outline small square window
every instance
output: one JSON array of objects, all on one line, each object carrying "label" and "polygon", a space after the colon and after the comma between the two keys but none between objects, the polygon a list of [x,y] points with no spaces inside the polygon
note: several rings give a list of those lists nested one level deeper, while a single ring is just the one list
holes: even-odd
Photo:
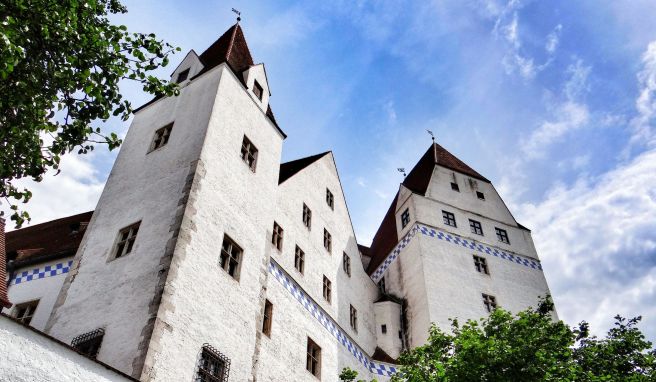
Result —
[{"label": "small square window", "polygon": [[350,325],[353,330],[357,332],[357,311],[351,304],[350,306]]},{"label": "small square window", "polygon": [[319,379],[321,375],[320,371],[321,365],[321,349],[312,339],[308,338],[307,341],[307,350],[306,369],[313,375]]},{"label": "small square window", "polygon": [[330,303],[331,301],[331,282],[324,274],[323,279],[323,296],[326,301]]},{"label": "small square window", "polygon": [[34,314],[39,302],[39,300],[32,301],[23,303],[15,305],[14,310],[13,317],[22,323],[26,325],[30,324]]},{"label": "small square window", "polygon": [[330,233],[324,228],[324,245],[325,249],[329,252],[331,252],[332,248],[332,237]]},{"label": "small square window", "polygon": [[95,359],[98,353],[101,346],[104,335],[104,329],[100,328],[95,330],[81,335],[76,337],[72,340],[71,345],[74,348],[79,352],[92,359]]},{"label": "small square window", "polygon": [[187,68],[179,73],[177,77],[177,83],[180,83],[186,80],[188,77],[190,70],[191,69]]},{"label": "small square window", "polygon": [[334,197],[332,193],[329,189],[326,189],[326,201],[328,206],[332,209],[334,209]]},{"label": "small square window", "polygon": [[272,237],[272,244],[280,251],[282,251],[283,245],[283,238],[284,232],[282,228],[274,221]]},{"label": "small square window", "polygon": [[481,200],[485,200],[485,196],[484,193],[480,192],[481,191],[476,191],[477,198]]},{"label": "small square window", "polygon": [[382,334],[386,334],[387,332],[387,328],[386,324],[382,324],[381,326],[381,330]]},{"label": "small square window", "polygon": [[129,226],[124,228],[119,231],[117,244],[116,244],[113,258],[119,258],[127,255],[132,252],[134,244],[136,240],[140,225],[140,221]]},{"label": "small square window", "polygon": [[312,212],[306,204],[304,202],[303,207],[303,222],[306,227],[306,228],[311,229]]},{"label": "small square window", "polygon": [[496,299],[494,296],[483,294],[482,293],[483,303],[487,311],[490,312],[497,308],[497,304]]},{"label": "small square window", "polygon": [[174,123],[172,122],[165,126],[156,130],[151,144],[149,152],[156,150],[166,145],[168,142],[172,129]]},{"label": "small square window", "polygon": [[454,214],[450,212],[444,211],[442,211],[443,218],[444,224],[454,227],[456,227],[456,222]]},{"label": "small square window", "polygon": [[479,235],[483,235],[483,232],[481,223],[477,221],[471,219],[469,220],[470,224],[470,228],[472,233]]},{"label": "small square window", "polygon": [[262,87],[256,79],[254,82],[253,91],[254,95],[260,100],[262,100],[263,96],[263,89]]},{"label": "small square window", "polygon": [[455,191],[459,192],[460,191],[459,189],[459,185],[457,183],[453,182],[451,182],[451,188],[454,192]]},{"label": "small square window", "polygon": [[230,360],[220,352],[208,344],[204,344],[202,348],[201,355],[199,362],[198,372],[196,376],[195,382],[227,382],[229,376]]},{"label": "small square window", "polygon": [[242,160],[246,163],[253,172],[255,172],[258,154],[258,150],[248,138],[244,134],[241,150],[241,156]]},{"label": "small square window", "polygon": [[496,235],[499,241],[507,244],[511,244],[509,242],[509,238],[506,230],[498,228],[495,227]]},{"label": "small square window", "polygon": [[297,271],[303,274],[304,272],[305,253],[304,252],[298,245],[296,245],[295,252],[295,260],[294,265]]},{"label": "small square window", "polygon": [[377,285],[379,290],[382,294],[385,294],[386,292],[385,278],[384,277],[380,279]]},{"label": "small square window", "polygon": [[350,278],[351,275],[351,268],[350,257],[345,253],[343,253],[343,269]]},{"label": "small square window", "polygon": [[271,336],[271,329],[272,319],[273,307],[272,303],[268,300],[265,300],[264,316],[263,321],[262,332],[269,337]]},{"label": "small square window", "polygon": [[223,239],[220,257],[220,265],[222,269],[235,279],[238,280],[240,263],[243,251],[231,238],[224,234],[224,239]]},{"label": "small square window", "polygon": [[402,228],[405,228],[408,224],[410,220],[410,216],[409,209],[406,209],[402,214],[401,216]]},{"label": "small square window", "polygon": [[487,274],[489,275],[489,271],[487,263],[485,258],[479,256],[473,255],[473,257],[475,268],[478,272],[482,273]]}]

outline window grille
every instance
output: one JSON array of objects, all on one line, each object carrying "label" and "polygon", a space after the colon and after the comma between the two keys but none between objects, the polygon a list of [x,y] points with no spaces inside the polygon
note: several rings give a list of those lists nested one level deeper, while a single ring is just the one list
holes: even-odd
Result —
[{"label": "window grille", "polygon": [[483,303],[487,311],[490,312],[497,308],[497,304],[496,299],[494,296],[483,294],[482,293]]},{"label": "window grille", "polygon": [[305,204],[303,204],[303,222],[305,226],[309,229],[311,229],[311,225],[312,213],[308,206]]},{"label": "window grille", "polygon": [[402,228],[405,228],[408,224],[410,220],[410,218],[409,209],[406,209],[402,214],[401,216]]},{"label": "window grille", "polygon": [[313,375],[319,378],[320,377],[321,359],[321,349],[312,339],[308,338],[307,343],[307,354],[306,369]]},{"label": "window grille", "polygon": [[499,241],[504,242],[502,243],[510,244],[509,242],[509,238],[506,230],[498,228],[495,227],[496,235]]},{"label": "window grille", "polygon": [[274,220],[272,239],[272,244],[280,251],[282,251],[283,245],[283,239],[284,231]]},{"label": "window grille", "polygon": [[241,151],[241,156],[242,160],[246,163],[253,172],[255,172],[257,159],[258,155],[258,150],[248,138],[244,134]]},{"label": "window grille", "polygon": [[455,217],[453,213],[445,211],[442,211],[444,224],[454,227],[457,227]]},{"label": "window grille", "polygon": [[198,382],[227,382],[228,380],[230,364],[230,360],[224,355],[209,344],[204,344],[202,348],[197,375],[195,381]]},{"label": "window grille", "polygon": [[118,240],[114,254],[114,258],[119,258],[131,253],[133,247],[136,240],[140,225],[140,221],[129,226],[124,228],[119,231],[119,236]]},{"label": "window grille", "polygon": [[74,348],[79,352],[92,359],[95,359],[98,353],[105,333],[104,329],[100,328],[93,331],[80,335],[76,337],[72,340],[71,345]]},{"label": "window grille", "polygon": [[242,254],[242,250],[229,236],[225,235],[223,240],[220,257],[220,264],[221,268],[234,278],[237,279],[239,274],[239,268]]},{"label": "window grille", "polygon": [[330,303],[331,301],[331,282],[324,274],[323,279],[323,296],[326,301]]},{"label": "window grille", "polygon": [[331,252],[332,248],[332,238],[330,233],[324,228],[324,245],[325,249],[329,252]]},{"label": "window grille", "polygon": [[295,253],[295,261],[294,265],[297,271],[299,271],[302,275],[304,272],[305,254],[303,250],[297,245],[296,244]]},{"label": "window grille", "polygon": [[470,228],[472,233],[479,235],[483,235],[483,232],[481,223],[477,221],[471,219],[469,220],[470,224]]},{"label": "window grille", "polygon": [[17,304],[14,308],[14,316],[17,320],[26,325],[29,325],[32,319],[39,302],[39,299],[34,301],[26,302],[27,303]]},{"label": "window grille", "polygon": [[173,121],[167,125],[155,131],[152,143],[151,144],[150,151],[152,151],[160,148],[167,144],[173,127]]},{"label": "window grille", "polygon": [[350,278],[351,275],[351,270],[350,257],[345,253],[343,253],[343,269]]},{"label": "window grille", "polygon": [[479,256],[473,255],[474,264],[477,271],[481,273],[488,274],[489,274],[487,263],[485,258]]},{"label": "window grille", "polygon": [[334,197],[332,193],[329,189],[326,189],[326,201],[328,206],[332,209],[334,209]]}]

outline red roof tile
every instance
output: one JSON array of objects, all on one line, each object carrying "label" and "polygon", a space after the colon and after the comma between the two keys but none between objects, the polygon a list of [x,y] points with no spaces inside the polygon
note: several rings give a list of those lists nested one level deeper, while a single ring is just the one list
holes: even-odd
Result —
[{"label": "red roof tile", "polygon": [[396,209],[396,204],[399,194],[398,192],[397,192],[379,228],[374,237],[369,251],[371,258],[371,260],[367,268],[367,272],[370,276],[384,260],[389,252],[391,251],[398,242],[395,213]]}]

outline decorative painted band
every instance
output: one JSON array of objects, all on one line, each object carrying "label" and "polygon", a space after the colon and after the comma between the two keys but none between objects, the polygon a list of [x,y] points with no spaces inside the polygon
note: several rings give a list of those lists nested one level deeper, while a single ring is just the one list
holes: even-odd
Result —
[{"label": "decorative painted band", "polygon": [[542,270],[542,266],[538,260],[507,252],[475,241],[470,239],[465,239],[457,235],[445,232],[438,229],[420,224],[416,224],[409,231],[374,272],[371,276],[372,280],[377,283],[383,276],[385,272],[389,267],[400,255],[402,251],[418,233],[433,238],[439,239],[455,245],[464,247],[483,253],[504,259],[523,266],[538,270]]},{"label": "decorative painted band", "polygon": [[356,360],[364,365],[371,372],[381,376],[392,376],[396,371],[396,366],[372,361],[345,333],[337,323],[307,294],[272,258],[269,265],[269,271],[298,302],[334,337],[343,345]]},{"label": "decorative painted band", "polygon": [[24,271],[19,273],[10,281],[10,285],[14,285],[19,284],[38,279],[41,279],[58,275],[68,273],[74,261],[71,260],[69,261],[46,266],[42,268],[36,268],[30,271]]}]

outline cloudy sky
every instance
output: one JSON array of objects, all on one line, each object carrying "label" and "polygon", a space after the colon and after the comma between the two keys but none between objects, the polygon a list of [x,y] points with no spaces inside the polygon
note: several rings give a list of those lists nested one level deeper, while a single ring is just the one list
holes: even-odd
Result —
[{"label": "cloudy sky", "polygon": [[[243,12],[242,26],[256,62],[266,63],[272,94],[271,105],[282,128],[289,136],[284,145],[283,161],[330,150],[334,152],[359,242],[369,244],[402,178],[395,168],[411,168],[431,142],[426,129],[434,131],[437,141],[494,182],[520,223],[530,227],[561,317],[571,325],[586,318],[597,333],[607,330],[615,314],[645,317],[642,326],[651,340],[656,340],[656,25],[654,0],[575,1],[463,0],[379,1],[353,0],[322,1],[224,1],[125,0],[129,13],[114,19],[135,31],[152,32],[183,49],[160,75],[167,76],[190,48],[200,53],[235,21],[230,9],[235,6]],[[89,157],[66,157],[61,174],[33,187],[35,193],[30,209],[34,223],[94,208],[116,154],[99,150]],[[136,106],[150,99],[128,83],[124,91]],[[129,125],[112,120],[103,127],[124,134]]]}]

